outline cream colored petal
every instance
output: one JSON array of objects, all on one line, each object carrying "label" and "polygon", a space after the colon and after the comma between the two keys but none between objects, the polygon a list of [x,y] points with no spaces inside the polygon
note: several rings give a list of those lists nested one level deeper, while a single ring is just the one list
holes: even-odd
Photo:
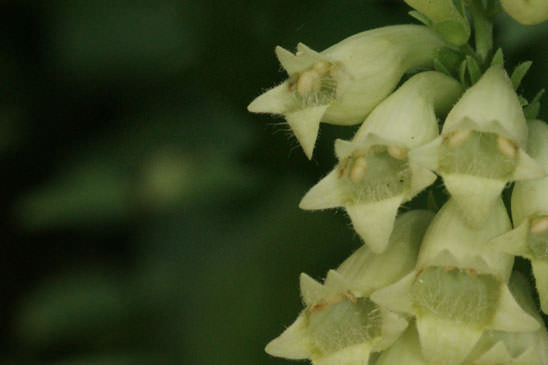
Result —
[{"label": "cream colored petal", "polygon": [[489,242],[491,246],[506,253],[517,256],[530,257],[529,248],[528,250],[527,241],[529,233],[529,221],[525,220],[519,226],[514,229],[507,232],[495,238]]},{"label": "cream colored petal", "polygon": [[506,184],[506,181],[461,174],[443,174],[443,178],[445,186],[460,209],[468,223],[474,227],[479,227],[486,221]]},{"label": "cream colored petal", "polygon": [[406,201],[411,199],[435,182],[438,176],[428,169],[421,166],[410,161],[409,165],[411,172],[411,182],[410,191],[406,195],[405,199]]},{"label": "cream colored petal", "polygon": [[319,105],[321,106],[306,107],[306,108],[291,112],[285,114],[285,117],[295,136],[301,145],[307,157],[311,159],[314,147],[318,134],[321,119],[328,107],[328,105]]},{"label": "cream colored petal", "polygon": [[298,56],[279,46],[277,46],[275,50],[276,55],[280,63],[290,76],[296,73],[301,72],[305,70],[313,65],[316,59],[307,55]]},{"label": "cream colored petal", "polygon": [[370,297],[370,299],[380,306],[392,311],[407,314],[414,314],[410,293],[411,288],[417,273],[413,271],[394,284],[378,290],[373,293]]},{"label": "cream colored petal", "polygon": [[535,348],[529,348],[521,354],[515,358],[511,364],[514,365],[543,365],[546,364],[540,361]]},{"label": "cream colored petal", "polygon": [[433,364],[454,365],[461,364],[471,351],[478,341],[482,334],[483,330],[461,323],[442,319],[430,314],[424,314],[417,317],[417,327],[423,354],[428,361]]},{"label": "cream colored petal", "polygon": [[509,15],[521,24],[530,25],[538,24],[548,19],[548,2],[545,0],[501,0],[502,7]]},{"label": "cream colored petal", "polygon": [[322,284],[315,280],[305,273],[300,273],[300,288],[301,296],[303,301],[306,306],[310,306],[316,303],[322,299],[325,295],[325,290]]},{"label": "cream colored petal", "polygon": [[371,348],[369,344],[365,343],[363,344],[359,344],[347,347],[332,354],[312,360],[312,365],[368,365]]},{"label": "cream colored petal", "polygon": [[535,331],[539,329],[540,325],[537,320],[523,310],[516,301],[510,291],[507,285],[502,285],[497,310],[493,319],[489,326],[492,329],[503,331],[516,332],[520,332]]},{"label": "cream colored petal", "polygon": [[299,204],[299,208],[306,210],[315,210],[342,207],[345,202],[345,198],[344,193],[341,189],[339,182],[339,178],[337,169],[332,171],[309,190],[302,199]]},{"label": "cream colored petal", "polygon": [[518,162],[515,170],[513,174],[513,180],[522,180],[537,179],[548,176],[547,173],[543,167],[537,162],[528,155],[523,149],[519,149]]},{"label": "cream colored petal", "polygon": [[381,330],[382,336],[375,341],[372,348],[374,352],[383,351],[390,347],[402,334],[408,326],[408,321],[404,319],[401,315],[394,313],[385,309],[381,308],[382,324],[382,328]]},{"label": "cream colored petal", "polygon": [[[407,330],[392,346],[381,354],[376,363],[376,365],[396,365],[400,364],[405,365],[428,365],[422,354],[418,336],[414,323]],[[405,359],[405,363],[402,363],[402,359]]]},{"label": "cream colored petal", "polygon": [[536,286],[539,296],[541,308],[544,313],[548,315],[548,262],[539,260],[533,260],[531,261],[533,273],[536,281]]},{"label": "cream colored petal", "polygon": [[486,352],[476,359],[473,363],[475,365],[487,365],[504,364],[508,364],[508,365],[512,364],[512,357],[511,355],[502,341],[499,341],[492,347]]},{"label": "cream colored petal", "polygon": [[289,89],[287,80],[281,84],[267,91],[256,98],[248,105],[248,111],[255,113],[261,113],[282,114],[286,113],[289,107],[295,103],[294,95]]},{"label": "cream colored petal", "polygon": [[324,283],[324,287],[330,292],[337,293],[341,293],[346,291],[350,289],[351,285],[349,281],[343,276],[335,270],[329,270]]},{"label": "cream colored petal", "polygon": [[305,359],[309,358],[313,351],[313,345],[309,336],[307,327],[308,327],[306,318],[303,311],[298,317],[295,322],[284,331],[280,336],[273,340],[266,346],[265,351],[269,354],[273,356],[296,360]]},{"label": "cream colored petal", "polygon": [[408,156],[410,163],[412,163],[427,169],[434,171],[438,169],[439,153],[439,148],[443,140],[443,137],[439,137],[424,145],[416,148],[409,151]]},{"label": "cream colored petal", "polygon": [[388,245],[390,236],[392,232],[399,207],[403,199],[402,194],[391,198],[376,202],[365,203],[349,205],[345,206],[347,212],[352,222],[354,228],[358,234],[371,249],[374,253],[380,253],[384,251]]},{"label": "cream colored petal", "polygon": [[526,145],[528,132],[526,121],[519,98],[514,89],[512,83],[505,70],[500,66],[492,66],[483,75],[478,82],[466,91],[447,116],[442,131],[444,135],[452,131],[461,129],[461,124],[464,120],[469,119],[481,126],[497,121],[507,133],[506,137],[516,142],[521,148]]}]

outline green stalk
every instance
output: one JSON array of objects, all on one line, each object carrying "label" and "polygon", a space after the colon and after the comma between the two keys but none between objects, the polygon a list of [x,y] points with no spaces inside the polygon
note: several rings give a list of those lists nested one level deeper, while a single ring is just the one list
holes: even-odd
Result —
[{"label": "green stalk", "polygon": [[472,0],[469,6],[473,21],[476,52],[482,64],[484,66],[493,47],[493,22],[486,9],[483,5],[482,0]]}]

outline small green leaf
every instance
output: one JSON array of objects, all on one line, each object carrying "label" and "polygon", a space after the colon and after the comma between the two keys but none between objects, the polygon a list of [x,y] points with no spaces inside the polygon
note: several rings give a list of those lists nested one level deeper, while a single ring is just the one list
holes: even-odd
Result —
[{"label": "small green leaf", "polygon": [[430,27],[432,24],[432,22],[423,14],[415,10],[409,11],[409,15],[425,25]]},{"label": "small green leaf", "polygon": [[532,64],[532,61],[525,61],[517,66],[514,70],[511,76],[511,80],[515,90],[518,88],[522,80],[528,71]]},{"label": "small green leaf", "polygon": [[494,55],[491,62],[491,66],[495,66],[500,65],[498,66],[504,67],[504,57],[503,52],[501,48],[499,48]]},{"label": "small green leaf", "polygon": [[540,109],[540,99],[544,93],[546,89],[541,89],[536,95],[530,103],[524,108],[524,112],[526,119],[530,120],[533,119],[537,119]]},{"label": "small green leaf", "polygon": [[475,84],[481,77],[482,74],[480,66],[474,58],[470,56],[466,56],[468,72],[469,73],[471,84]]},{"label": "small green leaf", "polygon": [[529,104],[529,103],[526,98],[521,95],[518,95],[518,96],[521,106],[525,106]]},{"label": "small green leaf", "polygon": [[436,58],[444,65],[446,69],[456,73],[457,70],[464,57],[463,54],[450,48],[446,47],[440,47],[436,52]]}]

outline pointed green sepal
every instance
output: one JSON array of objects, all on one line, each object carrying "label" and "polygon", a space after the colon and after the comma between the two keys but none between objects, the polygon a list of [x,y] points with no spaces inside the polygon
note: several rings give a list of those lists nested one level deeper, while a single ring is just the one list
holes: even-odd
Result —
[{"label": "pointed green sepal", "polygon": [[301,145],[307,158],[311,159],[317,137],[319,131],[320,121],[323,115],[327,109],[329,105],[321,105],[286,113],[285,115],[287,122],[291,128],[295,136]]}]

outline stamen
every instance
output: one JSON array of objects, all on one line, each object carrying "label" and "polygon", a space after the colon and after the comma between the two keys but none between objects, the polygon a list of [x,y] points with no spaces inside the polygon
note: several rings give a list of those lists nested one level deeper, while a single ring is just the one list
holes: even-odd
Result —
[{"label": "stamen", "polygon": [[319,61],[314,64],[313,68],[319,75],[323,76],[328,73],[329,69],[330,69],[330,65],[328,62],[324,61]]},{"label": "stamen", "polygon": [[399,160],[405,160],[407,157],[408,150],[405,148],[400,147],[396,146],[389,146],[387,149],[388,154],[393,158]]},{"label": "stamen", "polygon": [[297,93],[302,96],[306,96],[311,93],[319,91],[321,87],[321,78],[319,74],[314,70],[307,70],[302,73],[298,78],[297,83]]},{"label": "stamen", "polygon": [[497,145],[500,152],[504,155],[511,158],[515,157],[517,150],[517,148],[515,144],[509,139],[505,137],[501,136],[500,135],[497,139]]},{"label": "stamen", "polygon": [[350,180],[355,184],[359,183],[365,176],[367,166],[367,162],[364,157],[358,157],[354,162],[350,172]]},{"label": "stamen", "polygon": [[531,225],[530,232],[534,234],[543,234],[548,233],[548,217],[543,217],[533,221]]},{"label": "stamen", "polygon": [[454,148],[460,145],[466,141],[471,135],[472,131],[470,130],[458,130],[460,131],[456,131],[449,136],[448,139],[448,146],[452,148]]}]

